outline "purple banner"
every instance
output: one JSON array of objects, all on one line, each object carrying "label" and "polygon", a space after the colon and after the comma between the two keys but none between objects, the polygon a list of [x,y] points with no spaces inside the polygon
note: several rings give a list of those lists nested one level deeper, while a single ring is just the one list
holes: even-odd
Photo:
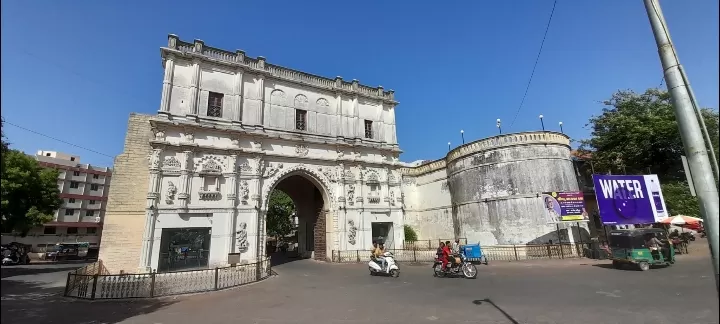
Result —
[{"label": "purple banner", "polygon": [[545,208],[548,223],[572,222],[585,221],[589,220],[588,214],[585,209],[584,196],[582,192],[546,192],[542,194],[543,204]]},{"label": "purple banner", "polygon": [[656,223],[667,217],[666,208],[659,181],[656,175],[597,175],[592,176],[600,215],[603,224],[614,225],[643,224]]}]

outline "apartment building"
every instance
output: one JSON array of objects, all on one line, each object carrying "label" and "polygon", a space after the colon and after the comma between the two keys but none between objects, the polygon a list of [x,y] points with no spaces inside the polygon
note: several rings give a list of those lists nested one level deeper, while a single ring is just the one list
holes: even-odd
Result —
[{"label": "apartment building", "polygon": [[97,250],[99,246],[109,187],[112,173],[112,169],[107,167],[99,167],[81,163],[79,156],[52,151],[38,151],[34,156],[41,166],[58,170],[59,174],[57,184],[64,203],[55,213],[54,220],[30,231],[26,237],[20,237],[9,235],[3,235],[2,240],[3,244],[14,241],[32,246],[33,252],[44,252],[46,247],[61,243],[88,242],[91,250]]}]

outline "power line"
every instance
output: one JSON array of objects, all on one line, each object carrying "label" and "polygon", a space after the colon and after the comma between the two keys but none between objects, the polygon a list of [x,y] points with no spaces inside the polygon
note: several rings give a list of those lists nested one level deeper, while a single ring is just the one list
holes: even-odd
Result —
[{"label": "power line", "polygon": [[533,67],[531,72],[530,77],[520,104],[512,121],[510,126],[511,128],[514,124],[524,103],[530,87],[535,71],[539,61],[548,32],[553,17],[557,2],[557,0],[554,0],[550,16],[547,23],[541,45],[539,50]]},{"label": "power line", "polygon": [[114,156],[96,151],[82,146],[65,141],[48,135],[43,134],[39,132],[23,127],[12,123],[5,120],[4,123],[5,124],[24,130],[56,141],[84,150],[113,159],[115,158]]}]

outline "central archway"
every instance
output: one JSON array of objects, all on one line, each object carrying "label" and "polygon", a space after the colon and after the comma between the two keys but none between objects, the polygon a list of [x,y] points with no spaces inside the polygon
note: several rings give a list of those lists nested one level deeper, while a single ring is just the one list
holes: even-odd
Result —
[{"label": "central archway", "polygon": [[[322,261],[327,261],[331,231],[329,226],[332,220],[328,216],[331,209],[330,204],[332,200],[330,196],[330,190],[321,177],[308,169],[299,166],[285,170],[268,181],[269,185],[265,186],[263,204],[264,215],[263,223],[264,239],[259,243],[263,244],[267,255],[271,255],[277,251],[267,249],[271,247],[267,245],[267,212],[270,206],[270,195],[274,189],[286,193],[294,203],[297,220],[297,227],[293,237],[298,258],[311,258]],[[276,255],[275,259],[284,258],[286,255]]]}]

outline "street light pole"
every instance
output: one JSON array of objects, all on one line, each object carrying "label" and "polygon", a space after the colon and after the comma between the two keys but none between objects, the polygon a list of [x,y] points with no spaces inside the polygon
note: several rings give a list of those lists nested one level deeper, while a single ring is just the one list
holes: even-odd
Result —
[{"label": "street light pole", "polygon": [[559,123],[560,130],[562,134],[563,133],[564,135],[563,127],[563,123],[561,120]]},{"label": "street light pole", "polygon": [[464,135],[464,130],[460,130],[461,135],[462,139],[462,143],[463,145],[465,144]]},{"label": "street light pole", "polygon": [[674,49],[665,20],[657,0],[643,0],[658,48],[667,87],[671,97],[678,126],[690,169],[700,207],[700,212],[703,217],[710,247],[716,282],[716,288],[720,294],[719,276],[720,268],[718,252],[719,202],[717,186],[714,176],[707,149],[690,94],[689,87],[682,72],[679,60]]},{"label": "street light pole", "polygon": [[545,117],[541,114],[540,116],[539,114],[539,118],[541,122],[542,130],[545,131],[544,123],[543,118]]},{"label": "street light pole", "polygon": [[448,142],[448,151],[452,150],[451,149],[451,142]]},{"label": "street light pole", "polygon": [[499,134],[502,134],[501,123],[501,119],[497,119],[496,124],[497,127],[499,131]]}]

